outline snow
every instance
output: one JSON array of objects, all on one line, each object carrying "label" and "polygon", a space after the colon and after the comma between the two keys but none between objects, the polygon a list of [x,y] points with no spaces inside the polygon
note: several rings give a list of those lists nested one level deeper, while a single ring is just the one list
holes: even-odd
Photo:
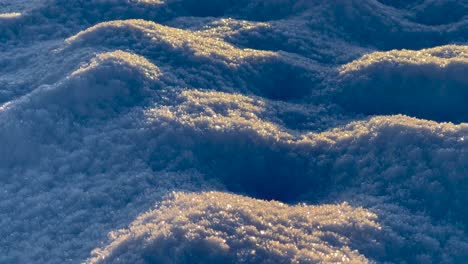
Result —
[{"label": "snow", "polygon": [[[468,120],[466,114],[468,110],[466,103],[468,96],[468,76],[465,72],[468,64],[468,46],[450,45],[416,51],[406,50],[394,50],[386,52],[374,52],[341,67],[339,72],[343,89],[342,101],[346,104],[348,109],[363,112],[367,114],[391,114],[402,113],[423,118],[444,121],[460,122]],[[413,99],[418,96],[418,100]]]},{"label": "snow", "polygon": [[216,263],[237,262],[298,262],[311,263],[315,262],[334,263],[345,261],[368,263],[367,259],[351,247],[356,244],[371,243],[371,234],[377,234],[380,227],[375,221],[376,215],[361,208],[353,208],[347,204],[315,206],[290,206],[276,202],[267,202],[230,194],[215,192],[196,194],[175,193],[157,208],[140,216],[126,229],[116,231],[110,234],[111,243],[103,249],[93,250],[93,257],[86,263],[144,263],[151,262],[164,263],[176,258],[178,262]]},{"label": "snow", "polygon": [[192,0],[0,1],[0,227],[0,263],[416,263],[464,263],[468,258],[467,213],[468,165],[468,94],[467,5],[464,1],[444,0],[393,1],[359,0],[317,1],[287,0],[196,1]]}]

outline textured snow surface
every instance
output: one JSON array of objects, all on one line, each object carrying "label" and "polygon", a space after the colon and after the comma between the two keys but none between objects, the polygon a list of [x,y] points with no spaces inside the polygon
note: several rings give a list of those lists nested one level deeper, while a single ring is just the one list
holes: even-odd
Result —
[{"label": "textured snow surface", "polygon": [[277,202],[269,202],[223,193],[210,192],[199,194],[174,194],[157,208],[138,217],[130,226],[128,230],[120,230],[110,234],[112,243],[104,249],[98,249],[93,252],[95,256],[87,263],[126,263],[167,262],[176,259],[180,262],[226,263],[239,262],[320,262],[328,263],[345,262],[367,263],[366,258],[349,247],[356,244],[362,245],[371,242],[372,236],[381,228],[375,221],[376,215],[361,208],[353,208],[347,204],[316,206],[290,206]]},{"label": "textured snow surface", "polygon": [[0,0],[0,263],[390,263],[467,263],[468,259],[468,125],[468,2],[456,0],[346,0],[324,1],[290,0],[86,0]]}]

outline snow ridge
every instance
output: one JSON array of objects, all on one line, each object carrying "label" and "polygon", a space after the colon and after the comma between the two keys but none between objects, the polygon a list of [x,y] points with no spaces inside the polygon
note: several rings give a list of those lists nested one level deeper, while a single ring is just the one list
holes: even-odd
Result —
[{"label": "snow ridge", "polygon": [[312,1],[298,0],[196,0],[98,0],[94,1],[18,0],[0,2],[0,227],[0,263],[434,263],[464,263],[468,257],[468,215],[464,208],[468,201],[468,108],[468,55],[467,40],[468,6],[464,1],[446,0],[389,1],[363,0]]}]

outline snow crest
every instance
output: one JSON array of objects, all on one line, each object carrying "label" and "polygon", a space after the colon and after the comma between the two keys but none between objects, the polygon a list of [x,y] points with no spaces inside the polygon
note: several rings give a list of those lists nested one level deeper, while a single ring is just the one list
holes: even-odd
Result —
[{"label": "snow crest", "polygon": [[468,5],[463,1],[447,0],[433,1],[349,0],[323,1],[287,0],[138,0],[132,1],[110,0],[82,1],[32,0],[0,1],[0,227],[0,263],[382,263],[464,263],[468,258],[468,215],[466,211],[468,184],[468,52],[467,45]]}]

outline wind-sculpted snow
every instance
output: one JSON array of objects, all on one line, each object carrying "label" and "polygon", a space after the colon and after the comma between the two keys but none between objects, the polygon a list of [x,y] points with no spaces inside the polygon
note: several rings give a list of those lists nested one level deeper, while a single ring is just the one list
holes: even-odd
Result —
[{"label": "wind-sculpted snow", "polygon": [[[342,128],[318,133],[297,133],[283,127],[271,103],[232,95],[193,91],[183,93],[173,106],[162,106],[148,110],[148,117],[156,126],[157,134],[164,127],[172,132],[165,132],[168,136],[172,146],[179,144],[182,149],[189,145],[192,153],[188,158],[200,163],[197,167],[224,181],[228,188],[257,197],[295,201],[302,196],[318,196],[317,192],[329,192],[336,188],[340,189],[371,180],[375,183],[399,186],[395,192],[408,191],[406,195],[394,193],[388,195],[400,195],[397,202],[419,210],[427,210],[435,216],[451,215],[468,225],[467,219],[462,210],[467,181],[465,176],[468,159],[468,148],[465,138],[468,132],[466,125],[457,126],[419,120],[401,116],[376,117],[366,121],[354,122]],[[280,108],[292,116],[300,114],[301,110],[283,103]],[[430,188],[420,188],[420,182],[434,183],[441,195],[435,196]],[[319,108],[307,114],[322,117],[321,122],[326,122],[326,110]],[[152,161],[159,164],[161,157],[155,156]],[[450,205],[443,203],[441,199],[451,200]],[[419,202],[410,202],[417,195]],[[189,161],[179,160],[183,164]],[[408,177],[408,171],[414,176]]]},{"label": "wind-sculpted snow", "polygon": [[465,1],[445,0],[348,0],[326,1],[285,0],[135,0],[62,1],[58,0],[0,1],[0,227],[0,263],[416,263],[465,263],[468,259],[468,215],[466,211],[468,184],[468,56],[467,43],[468,7]]},{"label": "wind-sculpted snow", "polygon": [[[362,45],[371,45],[382,49],[405,48],[415,49],[443,44],[449,42],[465,42],[467,23],[466,16],[452,16],[452,12],[466,14],[466,4],[453,4],[459,11],[451,11],[450,15],[432,4],[436,2],[456,2],[451,0],[443,1],[421,1],[421,5],[408,4],[407,8],[397,9],[372,0],[367,1],[353,0],[339,0],[322,3],[318,0],[311,16],[320,11],[322,15],[312,19],[311,27],[323,27],[331,32],[335,32],[352,42],[356,42]],[[437,22],[438,16],[448,20],[445,24],[443,20]],[[437,16],[430,13],[437,13]]]},{"label": "wind-sculpted snow", "polygon": [[[202,35],[141,20],[128,20],[107,22],[92,27],[66,40],[71,48],[102,45],[107,47],[124,48],[129,48],[150,58],[177,68],[169,70],[172,72],[177,71],[177,75],[189,86],[230,90],[234,87],[238,90],[260,94],[271,98],[282,99],[296,98],[307,95],[313,86],[321,81],[323,68],[319,65],[296,55],[284,52],[274,52],[249,49],[240,49],[216,38],[208,38]],[[286,84],[290,87],[287,91],[283,91]]]},{"label": "wind-sculpted snow", "polygon": [[467,112],[468,88],[468,46],[443,46],[437,48],[415,51],[404,50],[400,51],[378,52],[367,55],[340,68],[340,75],[342,87],[342,99],[348,109],[363,112],[367,114],[389,114],[402,113],[423,118],[429,119],[459,122],[468,120]]},{"label": "wind-sculpted snow", "polygon": [[94,256],[87,263],[252,263],[288,262],[299,263],[339,263],[343,262],[368,263],[367,259],[356,250],[353,245],[370,243],[372,234],[378,233],[380,227],[376,222],[376,215],[361,208],[353,208],[347,204],[315,206],[290,206],[277,202],[268,202],[225,193],[210,192],[199,194],[191,194],[175,193],[166,201],[153,210],[143,214],[134,221],[127,230],[120,230],[110,234],[112,241],[108,247],[92,251]]}]

